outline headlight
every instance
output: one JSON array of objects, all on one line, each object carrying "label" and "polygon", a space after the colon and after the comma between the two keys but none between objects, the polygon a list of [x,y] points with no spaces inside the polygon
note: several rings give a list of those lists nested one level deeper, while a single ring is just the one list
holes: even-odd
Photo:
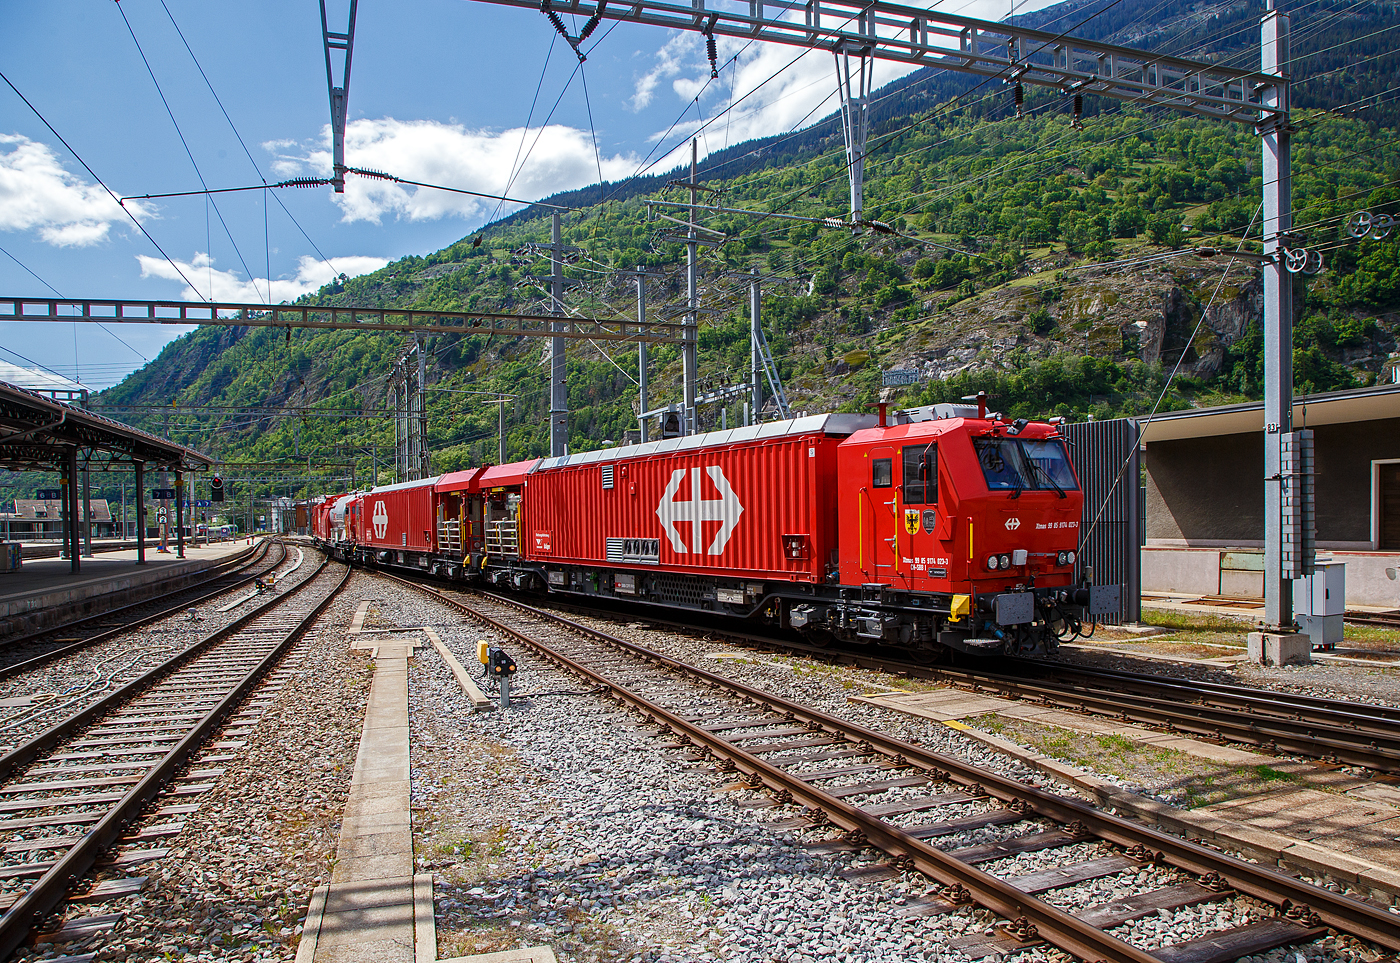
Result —
[{"label": "headlight", "polygon": [[1062,551],[1057,554],[1056,561],[1057,565],[1063,566],[1068,564],[1068,552]]},{"label": "headlight", "polygon": [[1000,556],[1000,567],[1003,569],[1008,569],[1011,565],[1011,556],[1004,554]]},{"label": "headlight", "polygon": [[987,568],[994,571],[998,569],[1000,565],[1000,561],[997,555],[990,555],[986,561]]},{"label": "headlight", "polygon": [[1073,565],[1076,561],[1077,556],[1075,552],[1071,551],[1067,553],[1067,563]]}]

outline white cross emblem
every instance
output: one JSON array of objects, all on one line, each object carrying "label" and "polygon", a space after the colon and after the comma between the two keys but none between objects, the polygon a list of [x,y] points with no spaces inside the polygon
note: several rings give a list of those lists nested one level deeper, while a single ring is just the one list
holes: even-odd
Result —
[{"label": "white cross emblem", "polygon": [[[701,468],[689,469],[691,484],[691,497],[689,501],[678,502],[674,498],[686,474],[686,469],[674,470],[656,512],[674,551],[684,554],[704,552],[703,523],[707,521],[719,521],[721,525],[708,548],[708,555],[718,555],[723,553],[744,509],[719,466],[710,466],[704,469],[722,497],[716,500],[701,499]],[[688,523],[691,527],[691,547],[687,547],[678,526]]]},{"label": "white cross emblem", "polygon": [[388,513],[382,500],[376,502],[373,513],[372,518],[375,536],[377,540],[382,540],[386,537],[388,522]]}]

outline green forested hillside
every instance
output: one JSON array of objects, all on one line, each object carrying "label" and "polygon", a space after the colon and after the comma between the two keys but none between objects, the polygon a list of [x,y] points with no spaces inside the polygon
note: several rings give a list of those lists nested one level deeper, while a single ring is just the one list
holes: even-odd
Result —
[{"label": "green forested hillside", "polygon": [[[726,236],[702,261],[701,375],[708,386],[732,384],[748,377],[747,271],[762,272],[764,323],[795,410],[858,409],[877,399],[882,368],[917,368],[924,381],[894,396],[897,404],[942,400],[985,387],[999,408],[1015,414],[1098,416],[1150,410],[1174,367],[1167,408],[1258,396],[1261,375],[1257,271],[1245,264],[1176,253],[1205,244],[1233,250],[1244,234],[1259,238],[1259,142],[1250,130],[1091,102],[1082,130],[1072,130],[1064,97],[1030,93],[1024,119],[1013,116],[1005,87],[967,111],[942,107],[941,79],[913,76],[883,100],[867,165],[866,215],[890,224],[894,232],[861,234],[800,221],[741,214],[706,214],[704,225]],[[97,399],[110,406],[214,406],[169,415],[171,436],[229,460],[356,461],[361,479],[370,472],[374,444],[386,459],[393,428],[382,416],[311,418],[316,409],[382,412],[387,376],[405,345],[396,335],[202,328],[168,346],[155,361]],[[1297,275],[1296,374],[1299,392],[1341,388],[1373,381],[1395,349],[1400,309],[1400,236],[1355,242],[1344,229],[1354,210],[1400,214],[1400,151],[1394,130],[1366,117],[1300,109],[1294,139],[1294,194],[1298,232],[1308,246],[1325,250],[1326,270],[1313,277]],[[496,409],[478,391],[514,394],[508,425],[511,457],[543,454],[547,447],[548,376],[544,342],[450,335],[429,339],[429,430],[436,471],[496,460]],[[511,312],[543,310],[542,290],[530,278],[548,274],[548,264],[526,246],[548,240],[549,222],[532,208],[427,257],[411,256],[308,298],[311,302]],[[569,265],[571,306],[587,316],[634,315],[633,282],[614,271],[644,265],[664,275],[647,289],[651,318],[674,315],[684,303],[684,247],[666,238],[673,226],[647,218],[646,201],[681,201],[684,194],[660,178],[620,190],[614,184],[561,197],[587,204],[564,219],[565,242],[583,252]],[[701,174],[724,207],[816,217],[843,216],[848,194],[840,135],[828,122],[796,137],[743,145],[709,159]],[[635,426],[635,350],[581,343],[569,348],[571,436],[575,451],[618,442]],[[652,351],[652,403],[678,400],[679,360],[674,348]],[[120,417],[162,431],[167,417],[134,410]],[[721,411],[709,405],[702,423],[719,424]],[[250,407],[281,409],[255,416],[236,410]]]}]

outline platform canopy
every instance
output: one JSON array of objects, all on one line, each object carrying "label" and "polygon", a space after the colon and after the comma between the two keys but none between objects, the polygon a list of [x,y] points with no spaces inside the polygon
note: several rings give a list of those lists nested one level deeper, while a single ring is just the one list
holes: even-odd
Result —
[{"label": "platform canopy", "polygon": [[161,470],[198,471],[212,466],[213,459],[189,448],[98,415],[80,407],[52,400],[30,390],[0,381],[0,467],[13,470],[44,470],[59,467],[70,450],[77,449],[92,452],[86,463],[88,470],[127,469],[137,462]]},{"label": "platform canopy", "polygon": [[[1351,389],[1294,397],[1293,418],[1296,426],[1302,428],[1400,418],[1400,384],[1384,384],[1361,389]],[[1211,437],[1222,435],[1263,432],[1264,426],[1264,403],[1260,401],[1163,413],[1152,418],[1141,435],[1143,443]]]}]

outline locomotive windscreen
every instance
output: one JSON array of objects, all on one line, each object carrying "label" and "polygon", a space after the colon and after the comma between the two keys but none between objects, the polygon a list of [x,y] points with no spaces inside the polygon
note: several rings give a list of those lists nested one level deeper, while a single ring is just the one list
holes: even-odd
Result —
[{"label": "locomotive windscreen", "polygon": [[1003,437],[984,437],[972,439],[989,490],[1051,490],[1060,491],[1077,490],[1078,486],[1070,466],[1063,442],[1057,439],[1047,440],[1022,439]]}]

